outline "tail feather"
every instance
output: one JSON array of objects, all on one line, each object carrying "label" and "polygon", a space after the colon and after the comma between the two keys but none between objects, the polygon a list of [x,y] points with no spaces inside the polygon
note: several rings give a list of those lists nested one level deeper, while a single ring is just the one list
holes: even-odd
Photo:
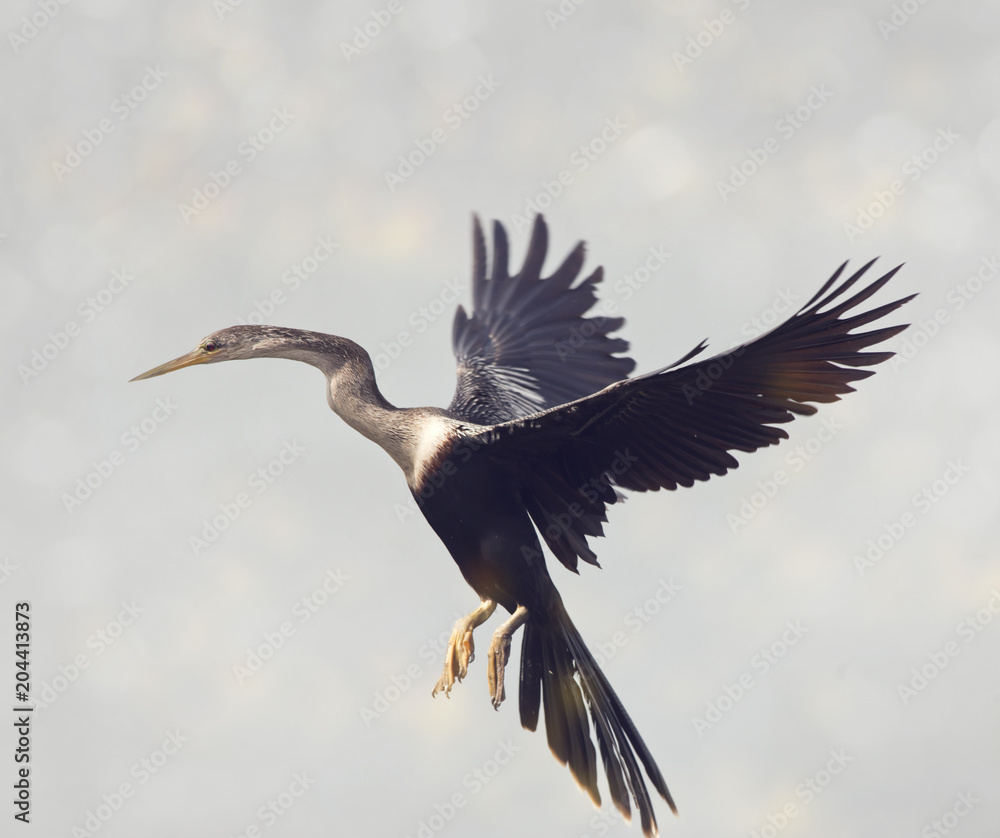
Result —
[{"label": "tail feather", "polygon": [[621,758],[605,720],[599,717],[595,721],[595,728],[612,799],[615,805],[626,820],[630,820],[631,814],[629,803],[632,787],[631,783],[626,780],[621,768]]},{"label": "tail feather", "polygon": [[561,763],[569,765],[576,780],[587,792],[596,805],[600,806],[600,796],[597,786],[597,779],[595,751],[591,739],[587,714],[582,698],[573,678],[573,659],[556,644],[545,643],[543,634],[542,650],[543,662],[542,692],[545,714],[547,739],[552,752]]},{"label": "tail feather", "polygon": [[597,805],[601,805],[597,784],[597,759],[590,733],[593,724],[613,803],[627,821],[631,818],[631,802],[639,812],[644,836],[657,835],[656,818],[640,763],[650,781],[676,815],[676,808],[659,769],[628,714],[567,614],[559,599],[541,621],[530,618],[524,628],[519,703],[522,726],[530,730],[536,730],[540,706],[544,708],[547,739],[554,756],[569,768],[574,778]]},{"label": "tail feather", "polygon": [[676,815],[676,808],[662,775],[652,756],[622,703],[585,645],[582,639],[573,626],[573,635],[570,639],[579,659],[586,659],[590,665],[583,670],[587,676],[592,673],[607,701],[614,709],[616,718],[640,760],[655,788],[666,801]]},{"label": "tail feather", "polygon": [[522,727],[531,731],[536,731],[539,714],[543,666],[542,661],[542,636],[530,619],[524,629],[522,637],[522,650],[519,695],[519,710]]}]

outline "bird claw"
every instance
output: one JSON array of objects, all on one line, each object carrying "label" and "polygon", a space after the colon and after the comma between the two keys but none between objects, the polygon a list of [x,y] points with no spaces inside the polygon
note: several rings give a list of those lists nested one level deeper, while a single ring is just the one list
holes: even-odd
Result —
[{"label": "bird claw", "polygon": [[503,626],[493,637],[489,651],[489,658],[487,663],[489,688],[494,708],[499,709],[500,705],[505,699],[504,677],[506,664],[509,660],[511,641],[511,634],[503,632]]},{"label": "bird claw", "polygon": [[521,604],[514,612],[494,633],[489,650],[488,669],[488,681],[493,707],[497,710],[505,699],[504,677],[506,664],[509,660],[512,635],[528,620],[529,613],[526,607]]},{"label": "bird claw", "polygon": [[446,697],[450,697],[450,691],[456,682],[461,682],[466,676],[468,672],[468,666],[474,659],[474,645],[472,629],[463,625],[464,619],[457,624],[452,634],[446,651],[443,672],[432,692],[432,696],[436,696],[438,692],[444,692]]},{"label": "bird claw", "polygon": [[[432,692],[432,697],[443,691],[447,697],[455,683],[464,679],[468,671],[468,666],[474,659],[473,630],[491,616],[497,605],[493,600],[484,599],[479,607],[472,613],[456,622],[446,651],[443,672]],[[488,655],[487,670],[489,689],[494,708],[498,709],[505,699],[504,678],[506,664],[509,660],[512,634],[528,619],[528,610],[523,606],[518,606],[513,615],[497,629],[492,638]]]},{"label": "bird claw", "polygon": [[484,599],[476,610],[455,622],[445,655],[443,672],[432,692],[432,697],[443,691],[450,698],[450,691],[454,684],[463,680],[468,672],[468,666],[474,659],[474,650],[473,631],[493,614],[496,604],[493,600]]}]

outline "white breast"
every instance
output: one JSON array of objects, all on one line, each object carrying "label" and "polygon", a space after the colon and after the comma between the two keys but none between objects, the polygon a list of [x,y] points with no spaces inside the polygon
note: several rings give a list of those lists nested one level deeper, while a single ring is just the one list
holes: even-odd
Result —
[{"label": "white breast", "polygon": [[445,417],[433,415],[425,415],[420,417],[415,427],[415,443],[412,463],[410,469],[405,469],[408,482],[413,487],[419,486],[433,469],[436,461],[438,466],[441,452],[448,444],[455,432],[456,422]]}]

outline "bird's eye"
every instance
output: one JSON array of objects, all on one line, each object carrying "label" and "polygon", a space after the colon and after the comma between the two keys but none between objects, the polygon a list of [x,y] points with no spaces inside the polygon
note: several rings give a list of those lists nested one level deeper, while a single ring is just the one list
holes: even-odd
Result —
[{"label": "bird's eye", "polygon": [[217,345],[214,341],[210,340],[205,342],[203,346],[203,350],[210,353],[216,351]]}]

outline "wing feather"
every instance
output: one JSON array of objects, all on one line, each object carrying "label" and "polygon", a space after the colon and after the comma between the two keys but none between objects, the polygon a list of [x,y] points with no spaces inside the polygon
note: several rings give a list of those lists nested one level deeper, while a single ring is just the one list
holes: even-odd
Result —
[{"label": "wing feather", "polygon": [[453,347],[458,363],[458,382],[449,412],[456,417],[481,424],[499,423],[582,398],[628,376],[635,363],[623,354],[628,348],[627,341],[609,335],[623,325],[623,318],[585,317],[596,301],[596,289],[603,276],[600,267],[573,288],[583,266],[585,247],[580,242],[549,278],[541,277],[548,246],[548,230],[541,215],[535,219],[525,261],[519,273],[509,275],[509,246],[506,232],[500,222],[493,222],[493,259],[489,261],[485,237],[478,218],[474,218],[472,313],[459,306],[453,324]]},{"label": "wing feather", "polygon": [[855,389],[852,384],[875,373],[869,368],[890,359],[892,352],[865,350],[903,331],[905,324],[853,332],[891,313],[916,296],[911,295],[860,313],[849,312],[869,299],[897,273],[898,267],[846,297],[872,265],[871,261],[838,285],[846,262],[796,314],[766,334],[708,359],[686,363],[704,348],[704,342],[671,367],[606,386],[603,390],[572,402],[495,425],[479,435],[493,457],[515,471],[528,509],[554,554],[570,569],[576,570],[578,557],[596,565],[596,556],[587,541],[606,518],[606,507],[617,500],[614,486],[641,492],[688,487],[739,466],[731,451],[752,452],[788,437],[782,426],[796,416],[816,413],[815,404],[834,402]]}]

